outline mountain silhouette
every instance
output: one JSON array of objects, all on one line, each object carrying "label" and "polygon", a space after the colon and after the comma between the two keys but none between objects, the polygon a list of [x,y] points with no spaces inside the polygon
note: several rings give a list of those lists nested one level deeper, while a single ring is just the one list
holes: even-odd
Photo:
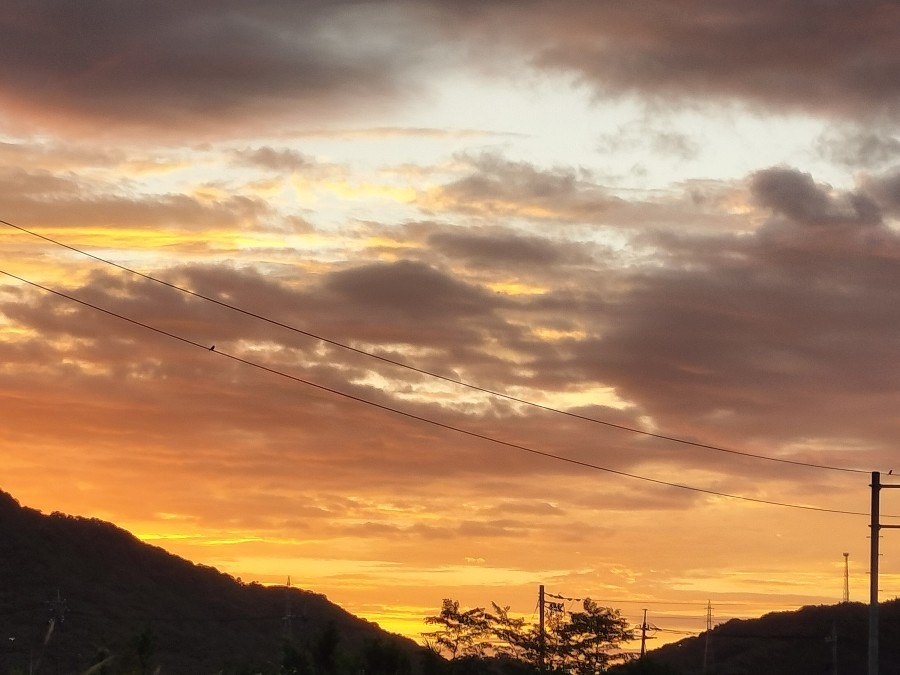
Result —
[{"label": "mountain silhouette", "polygon": [[[795,611],[774,612],[755,619],[734,619],[715,627],[712,631],[676,642],[648,652],[647,659],[613,670],[622,675],[701,675],[827,675],[866,675],[868,671],[868,606],[861,603],[842,603],[834,605],[807,606]],[[880,603],[879,612],[880,675],[900,675],[900,601],[896,600]]]},{"label": "mountain silhouette", "polygon": [[39,675],[62,673],[116,674],[121,673],[204,674],[333,673],[404,674],[420,672],[430,653],[411,640],[386,632],[373,623],[354,617],[321,595],[300,589],[246,584],[212,568],[190,562],[142,542],[124,530],[104,521],[54,513],[49,515],[21,506],[12,496],[0,490],[0,672]]}]

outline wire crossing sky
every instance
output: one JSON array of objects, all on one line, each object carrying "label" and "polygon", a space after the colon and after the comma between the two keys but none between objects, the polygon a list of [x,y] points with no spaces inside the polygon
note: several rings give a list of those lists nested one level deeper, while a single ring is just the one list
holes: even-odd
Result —
[{"label": "wire crossing sky", "polygon": [[[616,470],[587,462],[577,460],[474,432],[427,417],[411,413],[328,387],[229,353],[215,349],[215,345],[209,346],[195,342],[189,339],[106,309],[60,291],[55,290],[0,269],[1,274],[49,293],[137,326],[160,334],[191,346],[215,353],[217,357],[226,358],[237,362],[301,384],[319,389],[390,413],[488,442],[579,467],[609,473],[618,476],[708,495],[780,507],[846,515],[868,516],[868,513],[833,509],[765,500],[656,479]],[[817,466],[813,468],[827,468]]]},{"label": "wire crossing sky", "polygon": [[[900,439],[900,340],[900,100],[899,7],[886,1],[729,3],[691,0],[675,14],[657,3],[509,2],[216,2],[117,4],[102,0],[67,9],[46,0],[14,1],[0,27],[0,114],[0,269],[0,400],[5,489],[26,506],[107,519],[174,553],[249,581],[298,584],[392,630],[417,637],[446,596],[472,607],[496,601],[518,615],[530,613],[540,583],[582,597],[657,600],[735,605],[745,615],[842,599],[844,552],[850,552],[850,598],[865,597],[867,532],[861,516],[869,510],[868,466],[890,475]],[[900,594],[900,540],[884,537],[880,585],[886,597]],[[886,495],[883,511],[900,512]]]},{"label": "wire crossing sky", "polygon": [[[153,282],[161,284],[172,289],[215,304],[279,327],[287,329],[347,350],[425,375],[504,399],[555,413],[637,434],[691,446],[768,461],[820,469],[853,473],[871,473],[871,470],[826,465],[774,457],[770,457],[711,445],[626,426],[539,404],[425,370],[354,347],[278,321],[260,314],[156,278],[31,231],[0,219],[0,223],[53,244]],[[44,290],[50,290],[34,284]],[[32,283],[23,279],[18,280]]]}]

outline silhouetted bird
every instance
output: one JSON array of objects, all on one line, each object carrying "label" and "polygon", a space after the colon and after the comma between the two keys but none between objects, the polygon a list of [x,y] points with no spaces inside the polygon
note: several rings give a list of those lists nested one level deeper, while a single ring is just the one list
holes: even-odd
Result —
[{"label": "silhouetted bird", "polygon": [[209,349],[210,351],[214,351],[215,349],[215,345],[212,345]]}]

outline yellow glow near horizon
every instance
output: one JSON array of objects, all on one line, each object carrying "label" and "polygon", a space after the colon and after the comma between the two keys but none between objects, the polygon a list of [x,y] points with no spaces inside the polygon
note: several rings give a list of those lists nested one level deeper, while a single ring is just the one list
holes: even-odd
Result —
[{"label": "yellow glow near horizon", "polygon": [[539,339],[552,342],[564,340],[579,340],[586,338],[586,332],[582,330],[561,330],[544,327],[537,327],[532,330],[532,334]]},{"label": "yellow glow near horizon", "polygon": [[544,287],[531,285],[518,281],[499,281],[486,283],[487,288],[496,293],[513,296],[524,296],[543,295],[547,293],[548,289]]}]

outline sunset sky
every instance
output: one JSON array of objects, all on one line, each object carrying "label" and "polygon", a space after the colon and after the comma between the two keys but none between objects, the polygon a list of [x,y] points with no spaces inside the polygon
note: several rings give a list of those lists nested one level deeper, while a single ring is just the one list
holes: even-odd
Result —
[{"label": "sunset sky", "polygon": [[[670,630],[701,631],[710,600],[715,621],[842,599],[843,552],[850,552],[851,599],[867,601],[869,473],[900,468],[900,4],[882,0],[696,0],[216,1],[7,0],[0,12],[0,286],[0,486],[28,507],[108,519],[154,545],[244,579],[307,588],[388,629],[416,637],[446,596],[468,606],[498,603],[531,618],[539,584],[564,597],[589,597]],[[889,529],[882,538],[882,599],[900,596],[900,535]],[[883,512],[900,515],[900,495],[884,494]]]}]

